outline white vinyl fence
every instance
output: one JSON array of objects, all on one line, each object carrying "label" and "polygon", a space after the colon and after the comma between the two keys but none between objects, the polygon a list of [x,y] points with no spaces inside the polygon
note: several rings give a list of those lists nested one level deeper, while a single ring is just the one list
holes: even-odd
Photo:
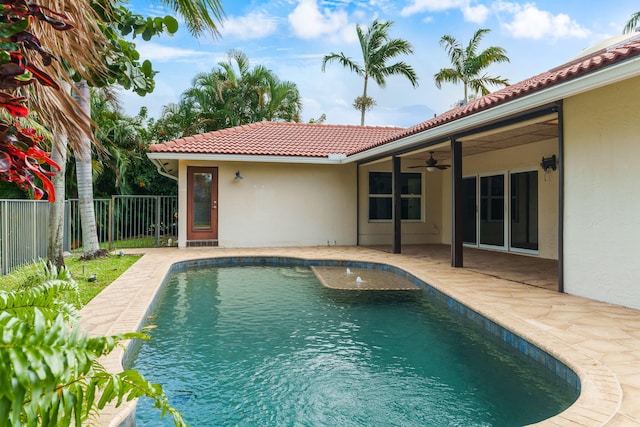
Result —
[{"label": "white vinyl fence", "polygon": [[[95,199],[94,205],[98,238],[101,248],[110,249],[169,246],[177,246],[177,196],[112,196],[111,199]],[[21,200],[0,200],[0,274],[5,275],[20,265],[47,258],[49,211],[49,203],[45,201]],[[65,251],[82,252],[82,233],[77,199],[65,201]]]}]

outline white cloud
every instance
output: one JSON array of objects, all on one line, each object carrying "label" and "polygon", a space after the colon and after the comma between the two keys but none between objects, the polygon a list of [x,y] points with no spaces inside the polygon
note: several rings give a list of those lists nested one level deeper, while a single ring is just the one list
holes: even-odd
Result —
[{"label": "white cloud", "polygon": [[146,42],[142,43],[137,43],[136,47],[142,58],[147,59],[153,62],[174,62],[181,59],[197,57],[208,55],[210,55],[206,52],[188,49],[184,49],[165,46],[152,42]]},{"label": "white cloud", "polygon": [[320,10],[316,0],[300,0],[297,6],[288,17],[289,22],[295,34],[302,39],[312,39],[327,35],[331,37],[342,36],[345,34],[345,29],[350,26],[347,13],[343,10],[339,10],[333,11],[329,9]]},{"label": "white cloud", "polygon": [[486,6],[482,5],[476,6],[467,6],[462,8],[462,10],[465,21],[481,24],[485,22],[489,15],[490,11]]},{"label": "white cloud", "polygon": [[469,0],[413,0],[411,4],[403,8],[401,12],[401,16],[408,16],[422,12],[437,12],[452,9],[463,9],[469,7]]},{"label": "white cloud", "polygon": [[266,15],[262,13],[252,13],[241,17],[233,17],[225,19],[220,30],[222,36],[230,36],[241,40],[258,39],[266,37],[276,32],[278,26],[275,18]]},{"label": "white cloud", "polygon": [[485,22],[489,15],[491,9],[481,4],[472,7],[470,0],[413,0],[413,3],[405,7],[401,11],[401,16],[410,16],[417,13],[424,12],[441,12],[453,9],[456,9],[461,11],[464,17],[465,21],[477,23],[479,24]]},{"label": "white cloud", "polygon": [[565,38],[585,38],[589,36],[590,32],[587,28],[583,27],[569,16],[565,14],[560,14],[554,15],[550,12],[538,9],[535,4],[531,3],[520,5],[513,3],[500,1],[495,4],[494,8],[499,11],[506,12],[513,15],[510,23],[504,23],[503,25],[515,38],[538,39],[548,38],[553,40]]}]

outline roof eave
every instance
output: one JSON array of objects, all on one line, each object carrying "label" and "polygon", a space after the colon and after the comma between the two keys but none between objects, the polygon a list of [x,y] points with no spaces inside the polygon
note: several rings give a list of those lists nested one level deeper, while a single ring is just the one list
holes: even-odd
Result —
[{"label": "roof eave", "polygon": [[241,155],[219,154],[193,153],[167,152],[148,152],[147,155],[150,159],[165,160],[181,160],[204,161],[244,162],[277,163],[308,164],[333,165],[337,165],[349,163],[348,158],[341,156],[322,157],[300,156],[286,156],[264,155]]},{"label": "roof eave", "polygon": [[349,156],[347,161],[356,162],[364,162],[374,159],[392,155],[396,152],[404,151],[414,145],[423,144],[429,141],[435,142],[453,138],[458,134],[466,132],[489,123],[495,122],[586,92],[619,82],[640,75],[640,57],[633,58],[603,68],[585,75],[503,103],[490,108],[455,120],[402,138]]}]

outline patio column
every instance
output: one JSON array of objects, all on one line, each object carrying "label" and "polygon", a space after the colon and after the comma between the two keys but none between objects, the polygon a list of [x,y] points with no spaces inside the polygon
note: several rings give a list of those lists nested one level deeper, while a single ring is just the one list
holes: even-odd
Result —
[{"label": "patio column", "polygon": [[393,221],[393,238],[392,253],[397,254],[401,254],[401,174],[401,158],[396,156],[392,156],[392,182],[393,187],[392,191],[393,199],[393,210],[392,215]]},{"label": "patio column", "polygon": [[463,192],[462,165],[462,143],[453,138],[451,140],[451,147],[452,159],[451,163],[452,193],[452,227],[451,250],[451,266],[460,268],[463,267]]}]

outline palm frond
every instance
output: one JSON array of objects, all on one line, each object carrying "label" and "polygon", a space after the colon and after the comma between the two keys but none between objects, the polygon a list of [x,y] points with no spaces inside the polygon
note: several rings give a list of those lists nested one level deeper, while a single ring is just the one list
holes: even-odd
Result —
[{"label": "palm frond", "polygon": [[75,149],[82,137],[88,137],[92,139],[91,122],[81,111],[71,97],[70,88],[74,85],[68,70],[73,69],[90,82],[93,76],[105,75],[107,71],[102,48],[109,45],[98,25],[98,18],[92,8],[89,0],[49,0],[46,6],[53,10],[65,13],[76,28],[68,31],[56,31],[49,25],[36,21],[32,27],[33,34],[40,39],[47,50],[56,58],[48,67],[43,64],[39,56],[26,52],[28,59],[38,67],[46,70],[56,81],[67,83],[58,90],[33,84],[26,94],[31,102],[29,106],[50,129],[55,134],[62,134],[68,137],[71,147]]},{"label": "palm frond", "polygon": [[353,72],[360,76],[364,76],[364,70],[362,66],[341,52],[340,54],[333,53],[326,55],[323,59],[322,67],[322,71],[324,71],[327,63],[332,62],[336,62],[340,63],[343,67],[348,68]]},{"label": "palm frond", "polygon": [[623,34],[626,34],[631,33],[637,30],[637,28],[640,23],[640,10],[639,12],[633,13],[623,29]]}]

